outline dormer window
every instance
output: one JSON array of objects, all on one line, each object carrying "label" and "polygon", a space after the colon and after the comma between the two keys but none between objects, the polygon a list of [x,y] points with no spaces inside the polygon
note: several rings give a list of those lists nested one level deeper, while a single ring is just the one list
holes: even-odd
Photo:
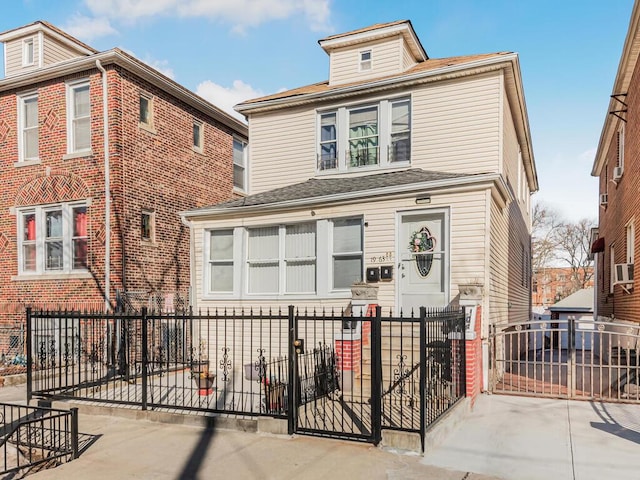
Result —
[{"label": "dormer window", "polygon": [[34,42],[33,38],[23,40],[22,65],[25,66],[30,66],[34,64]]},{"label": "dormer window", "polygon": [[360,71],[370,71],[372,68],[372,54],[371,50],[360,51]]}]

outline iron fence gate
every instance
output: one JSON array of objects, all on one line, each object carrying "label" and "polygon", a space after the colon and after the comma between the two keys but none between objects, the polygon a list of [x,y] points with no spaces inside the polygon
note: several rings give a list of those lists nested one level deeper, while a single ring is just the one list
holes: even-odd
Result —
[{"label": "iron fence gate", "polygon": [[607,401],[640,402],[640,326],[636,324],[570,318],[563,320],[538,320],[511,324],[500,327],[493,326],[491,330],[491,388],[493,392],[524,395]]},{"label": "iron fence gate", "polygon": [[451,309],[421,310],[419,317],[383,316],[379,306],[370,316],[354,317],[343,312],[297,310],[292,306],[286,311],[225,310],[210,312],[152,312],[107,314],[87,312],[27,311],[27,394],[57,398],[71,398],[138,406],[143,409],[175,409],[246,415],[267,415],[288,420],[289,431],[378,443],[383,428],[421,433],[465,395],[464,312]]}]

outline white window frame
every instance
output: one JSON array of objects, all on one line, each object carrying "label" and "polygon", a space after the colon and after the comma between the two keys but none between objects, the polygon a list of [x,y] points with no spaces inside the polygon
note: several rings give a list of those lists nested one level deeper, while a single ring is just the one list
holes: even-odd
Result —
[{"label": "white window frame", "polygon": [[[334,270],[333,266],[335,257],[346,257],[360,255],[362,268],[361,269],[361,280],[364,280],[364,241],[364,217],[352,216],[340,217],[330,219],[329,224],[329,243],[330,247],[329,270],[328,280],[329,282],[329,289],[331,292],[350,291],[350,287],[340,288],[335,288]],[[360,234],[361,250],[357,251],[341,252],[335,252],[334,241],[334,223],[340,221],[344,221],[347,220],[360,220]]]},{"label": "white window frame", "polygon": [[[205,284],[206,293],[210,295],[233,295],[236,289],[238,273],[236,268],[238,263],[236,256],[237,233],[238,229],[230,228],[222,228],[218,229],[210,229],[205,231],[205,262],[206,268],[204,273],[205,277],[204,286]],[[211,239],[214,232],[225,232],[230,230],[232,237],[232,256],[228,259],[219,259],[213,260],[211,257]],[[231,290],[213,290],[211,283],[211,270],[215,264],[224,264],[224,263],[232,265],[232,286]]]},{"label": "white window frame", "polygon": [[[248,153],[249,145],[245,140],[235,137],[233,139],[232,151],[233,163],[233,170],[232,174],[233,178],[233,186],[234,190],[242,192],[248,192]],[[242,145],[242,159],[243,163],[242,165],[236,162],[235,149],[236,144]],[[243,184],[242,186],[236,185],[235,177],[235,173],[236,167],[242,168],[242,180]]]},{"label": "white window frame", "polygon": [[613,294],[614,292],[615,274],[615,244],[611,244],[609,248],[610,260],[610,274],[609,293]]},{"label": "white window frame", "polygon": [[[70,154],[86,152],[90,152],[92,135],[91,130],[91,96],[90,83],[89,79],[82,79],[72,82],[68,82],[66,85],[67,111],[67,153]],[[75,117],[73,113],[75,109],[74,96],[75,90],[86,87],[89,87],[89,111],[88,115],[81,117]],[[76,149],[75,147],[76,133],[75,122],[84,118],[89,118],[89,140],[88,147]]]},{"label": "white window frame", "polygon": [[[27,127],[25,123],[26,119],[26,109],[25,111],[26,102],[35,99],[37,107],[39,101],[37,92],[32,92],[28,93],[25,93],[18,96],[18,127],[19,131],[18,146],[18,162],[33,161],[39,161],[39,123],[37,120],[35,127]],[[38,153],[35,157],[26,157],[26,147],[25,136],[26,130],[36,130]]]},{"label": "white window frame", "polygon": [[[373,70],[373,55],[371,49],[368,49],[359,51],[359,72],[369,72]],[[368,56],[368,58],[364,57]]]},{"label": "white window frame", "polygon": [[626,263],[634,264],[635,250],[635,223],[633,218],[625,227],[626,237]]},{"label": "white window frame", "polygon": [[[408,101],[409,105],[409,115],[413,115],[413,99],[410,94],[389,98],[382,98],[374,102],[358,103],[340,106],[335,106],[316,111],[316,168],[317,175],[371,170],[373,171],[388,168],[403,168],[411,165],[411,159],[413,148],[413,123],[410,117],[408,131],[410,142],[409,149],[410,153],[408,161],[391,161],[390,149],[392,144],[391,124],[392,120],[392,106],[397,103]],[[360,109],[377,106],[378,112],[378,163],[374,165],[349,166],[349,124],[350,112]],[[336,113],[336,129],[337,159],[335,168],[320,168],[322,150],[321,145],[321,116]],[[387,152],[386,156],[383,152]]]},{"label": "white window frame", "polygon": [[[148,209],[142,209],[140,218],[141,222],[140,226],[141,228],[140,233],[141,237],[141,241],[145,243],[155,244],[156,238],[156,214],[154,210]],[[145,216],[149,218],[149,226],[150,234],[149,238],[143,236],[142,229],[142,221]]]},{"label": "white window frame", "polygon": [[[140,127],[148,130],[153,131],[154,127],[154,96],[146,92],[139,92],[138,113],[138,119]],[[141,103],[143,99],[147,101],[147,107],[148,117],[146,121],[140,118],[140,113]]]},{"label": "white window frame", "polygon": [[[33,66],[35,63],[35,37],[31,37],[23,40],[22,45],[22,66],[24,67]],[[30,50],[28,49],[30,45]]]},{"label": "white window frame", "polygon": [[[88,235],[81,237],[73,237],[73,208],[86,207],[88,216],[88,202],[71,202],[58,204],[33,206],[17,209],[18,241],[18,275],[49,275],[53,276],[63,274],[84,273],[88,271],[88,267],[82,268],[73,268],[73,241],[82,238],[86,238],[88,244]],[[63,263],[62,268],[58,269],[47,268],[45,256],[47,239],[46,238],[46,213],[59,210],[62,212],[62,243]],[[35,214],[36,239],[28,242],[36,245],[36,266],[35,271],[29,270],[24,270],[23,265],[24,260],[23,249],[25,242],[23,238],[25,214]],[[87,254],[87,262],[89,257]]]},{"label": "white window frame", "polygon": [[624,163],[625,131],[625,127],[623,122],[619,128],[617,133],[618,139],[618,143],[617,162],[616,166],[617,166],[624,170]]},{"label": "white window frame", "polygon": [[[193,124],[193,150],[199,153],[203,153],[204,135],[204,123],[198,120],[194,119]],[[198,134],[196,139],[196,127],[198,130]]]}]

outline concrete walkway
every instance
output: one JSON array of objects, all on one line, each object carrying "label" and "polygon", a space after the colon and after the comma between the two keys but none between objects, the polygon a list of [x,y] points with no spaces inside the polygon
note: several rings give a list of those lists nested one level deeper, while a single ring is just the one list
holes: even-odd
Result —
[{"label": "concrete walkway", "polygon": [[559,400],[509,396],[483,395],[477,401],[472,414],[440,445],[425,454],[422,464],[473,472],[513,480],[536,480],[540,479],[571,480],[640,479],[640,405]]}]

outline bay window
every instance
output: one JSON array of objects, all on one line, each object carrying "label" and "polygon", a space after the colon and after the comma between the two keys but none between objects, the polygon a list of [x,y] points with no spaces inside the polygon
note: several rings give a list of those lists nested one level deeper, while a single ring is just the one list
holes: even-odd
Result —
[{"label": "bay window", "polygon": [[87,207],[83,204],[64,204],[56,206],[34,207],[19,211],[19,229],[21,233],[19,237],[19,272],[27,274],[68,273],[74,271],[85,271],[87,267],[88,250],[87,245]]},{"label": "bay window", "polygon": [[317,154],[318,159],[317,166],[318,171],[346,171],[367,168],[381,168],[408,165],[411,159],[411,99],[404,97],[399,99],[383,100],[373,104],[349,107],[343,107],[318,113]]}]

